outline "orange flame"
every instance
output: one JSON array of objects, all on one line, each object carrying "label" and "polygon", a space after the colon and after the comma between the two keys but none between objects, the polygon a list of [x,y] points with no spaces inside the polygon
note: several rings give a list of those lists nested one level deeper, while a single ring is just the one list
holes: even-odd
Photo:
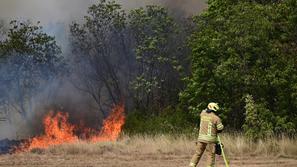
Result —
[{"label": "orange flame", "polygon": [[109,141],[114,141],[119,137],[122,127],[125,122],[125,116],[123,115],[124,111],[124,109],[123,105],[119,105],[114,107],[113,110],[109,116],[103,123],[103,127],[100,132],[99,135],[93,136],[91,139],[92,142]]},{"label": "orange flame", "polygon": [[78,141],[79,137],[75,133],[76,129],[82,130],[85,136],[91,136],[85,139],[91,142],[113,141],[117,140],[121,132],[123,124],[125,123],[124,108],[124,104],[119,105],[115,106],[109,116],[104,120],[102,130],[98,131],[88,128],[83,128],[73,125],[68,122],[69,114],[60,112],[57,113],[51,112],[47,115],[45,117],[43,121],[44,129],[44,135],[35,137],[29,140],[25,143],[21,145],[21,147],[16,149],[16,152],[21,151],[29,151],[36,148],[47,148],[51,146],[58,145],[66,143],[73,143]]},{"label": "orange flame", "polygon": [[29,145],[28,149],[31,150],[35,148],[47,148],[48,146],[57,145],[64,143],[69,143],[74,142],[78,140],[77,136],[75,136],[73,131],[74,131],[75,126],[70,124],[67,122],[69,117],[68,113],[64,113],[58,112],[58,113],[54,115],[51,111],[44,119],[43,123],[44,125],[45,130],[45,134],[41,136],[32,138]]}]

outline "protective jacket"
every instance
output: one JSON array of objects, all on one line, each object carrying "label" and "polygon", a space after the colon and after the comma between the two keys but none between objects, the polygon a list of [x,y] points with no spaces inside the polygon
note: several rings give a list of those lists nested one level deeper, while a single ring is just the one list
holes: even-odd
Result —
[{"label": "protective jacket", "polygon": [[207,110],[203,110],[200,115],[200,127],[198,141],[206,143],[216,143],[217,141],[217,132],[223,130],[224,127],[222,123],[220,118],[213,112],[207,112]]}]

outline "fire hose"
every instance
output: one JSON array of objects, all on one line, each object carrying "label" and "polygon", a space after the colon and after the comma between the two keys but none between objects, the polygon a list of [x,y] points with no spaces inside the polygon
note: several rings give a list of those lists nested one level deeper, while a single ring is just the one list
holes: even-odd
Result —
[{"label": "fire hose", "polygon": [[229,167],[228,161],[225,154],[223,147],[223,145],[221,141],[219,134],[217,137],[221,150],[222,154],[226,167]]}]

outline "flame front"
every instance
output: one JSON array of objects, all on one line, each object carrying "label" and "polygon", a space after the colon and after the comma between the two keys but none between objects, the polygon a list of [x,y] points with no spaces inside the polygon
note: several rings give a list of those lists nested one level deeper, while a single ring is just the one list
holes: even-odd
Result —
[{"label": "flame front", "polygon": [[32,138],[29,142],[28,147],[29,151],[35,148],[46,148],[53,145],[57,145],[65,143],[69,143],[74,142],[78,140],[78,137],[74,135],[74,132],[75,126],[68,123],[69,114],[68,113],[64,113],[58,112],[58,113],[54,115],[52,111],[44,118],[43,122],[45,131],[45,134],[41,136]]},{"label": "flame front", "polygon": [[44,135],[35,137],[31,139],[26,142],[19,148],[17,148],[17,151],[29,151],[36,148],[47,148],[50,146],[58,145],[66,143],[73,143],[78,141],[79,137],[74,133],[78,129],[83,132],[84,136],[90,136],[86,140],[90,142],[113,141],[117,140],[121,132],[123,124],[125,123],[124,108],[124,104],[119,105],[115,106],[109,116],[104,120],[102,129],[99,131],[93,130],[95,129],[85,128],[79,127],[68,122],[69,114],[67,113],[57,112],[55,115],[53,111],[46,115],[43,121],[44,129]]},{"label": "flame front", "polygon": [[98,135],[93,136],[91,139],[92,142],[109,141],[115,141],[119,136],[122,129],[122,127],[125,122],[124,110],[124,106],[122,105],[118,105],[113,108],[113,110],[109,116],[103,123],[103,127]]}]

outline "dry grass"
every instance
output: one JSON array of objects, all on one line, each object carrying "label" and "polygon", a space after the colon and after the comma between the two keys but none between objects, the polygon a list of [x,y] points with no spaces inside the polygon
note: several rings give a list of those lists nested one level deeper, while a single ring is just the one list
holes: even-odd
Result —
[{"label": "dry grass", "polygon": [[45,150],[41,149],[35,149],[31,151],[32,153],[49,154],[86,154],[90,155],[95,154],[102,154],[110,152],[117,154],[118,153],[134,154],[135,153],[141,152],[141,154],[154,154],[158,153],[165,154],[172,154],[179,155],[188,153],[193,151],[194,141],[189,139],[185,137],[174,138],[169,136],[165,136],[161,135],[162,136],[153,136],[155,137],[147,136],[139,136],[127,137],[129,136],[122,137],[118,141],[114,142],[110,142],[90,143],[82,141],[77,143],[67,144],[60,145],[51,147]]},{"label": "dry grass", "polygon": [[[117,154],[118,153],[122,153],[131,154],[135,153],[148,154],[158,154],[183,155],[191,153],[195,150],[195,144],[196,140],[185,136],[175,137],[167,135],[162,135],[158,136],[131,136],[133,137],[125,136],[121,137],[117,142],[110,142],[94,143],[80,142],[72,144],[66,144],[58,146],[51,147],[46,150],[33,150],[33,152],[41,153],[64,154],[85,154],[89,155],[96,154],[102,154],[110,152]],[[241,135],[234,135],[226,134],[221,136],[223,141],[226,153],[231,156],[274,156],[297,157],[297,141],[286,137],[278,138],[272,138],[265,140],[266,141],[261,140],[255,143],[247,140]]]},{"label": "dry grass", "polygon": [[260,140],[257,142],[253,142],[246,139],[241,135],[232,134],[234,135],[227,134],[229,135],[223,135],[222,138],[227,153],[232,156],[244,155],[257,156],[261,155],[262,156],[279,156],[292,157],[296,157],[297,155],[297,141],[293,139],[287,138],[289,137],[269,138],[264,140]]},{"label": "dry grass", "polygon": [[[50,147],[49,149],[36,149],[26,153],[7,155],[0,156],[0,167],[9,167],[13,166],[18,167],[69,167],[117,167],[121,166],[130,167],[178,167],[187,166],[195,149],[195,139],[182,136],[176,137],[164,135],[158,136],[123,136],[116,142],[89,143],[81,141],[81,142]],[[265,141],[260,141],[257,143],[253,143],[246,140],[240,135],[223,135],[222,139],[225,144],[227,155],[230,161],[230,166],[245,167],[288,167],[297,166],[297,142],[288,138],[276,139],[272,139]],[[217,156],[217,167],[225,167],[222,157]],[[199,167],[205,166],[205,156],[199,165]]]}]

